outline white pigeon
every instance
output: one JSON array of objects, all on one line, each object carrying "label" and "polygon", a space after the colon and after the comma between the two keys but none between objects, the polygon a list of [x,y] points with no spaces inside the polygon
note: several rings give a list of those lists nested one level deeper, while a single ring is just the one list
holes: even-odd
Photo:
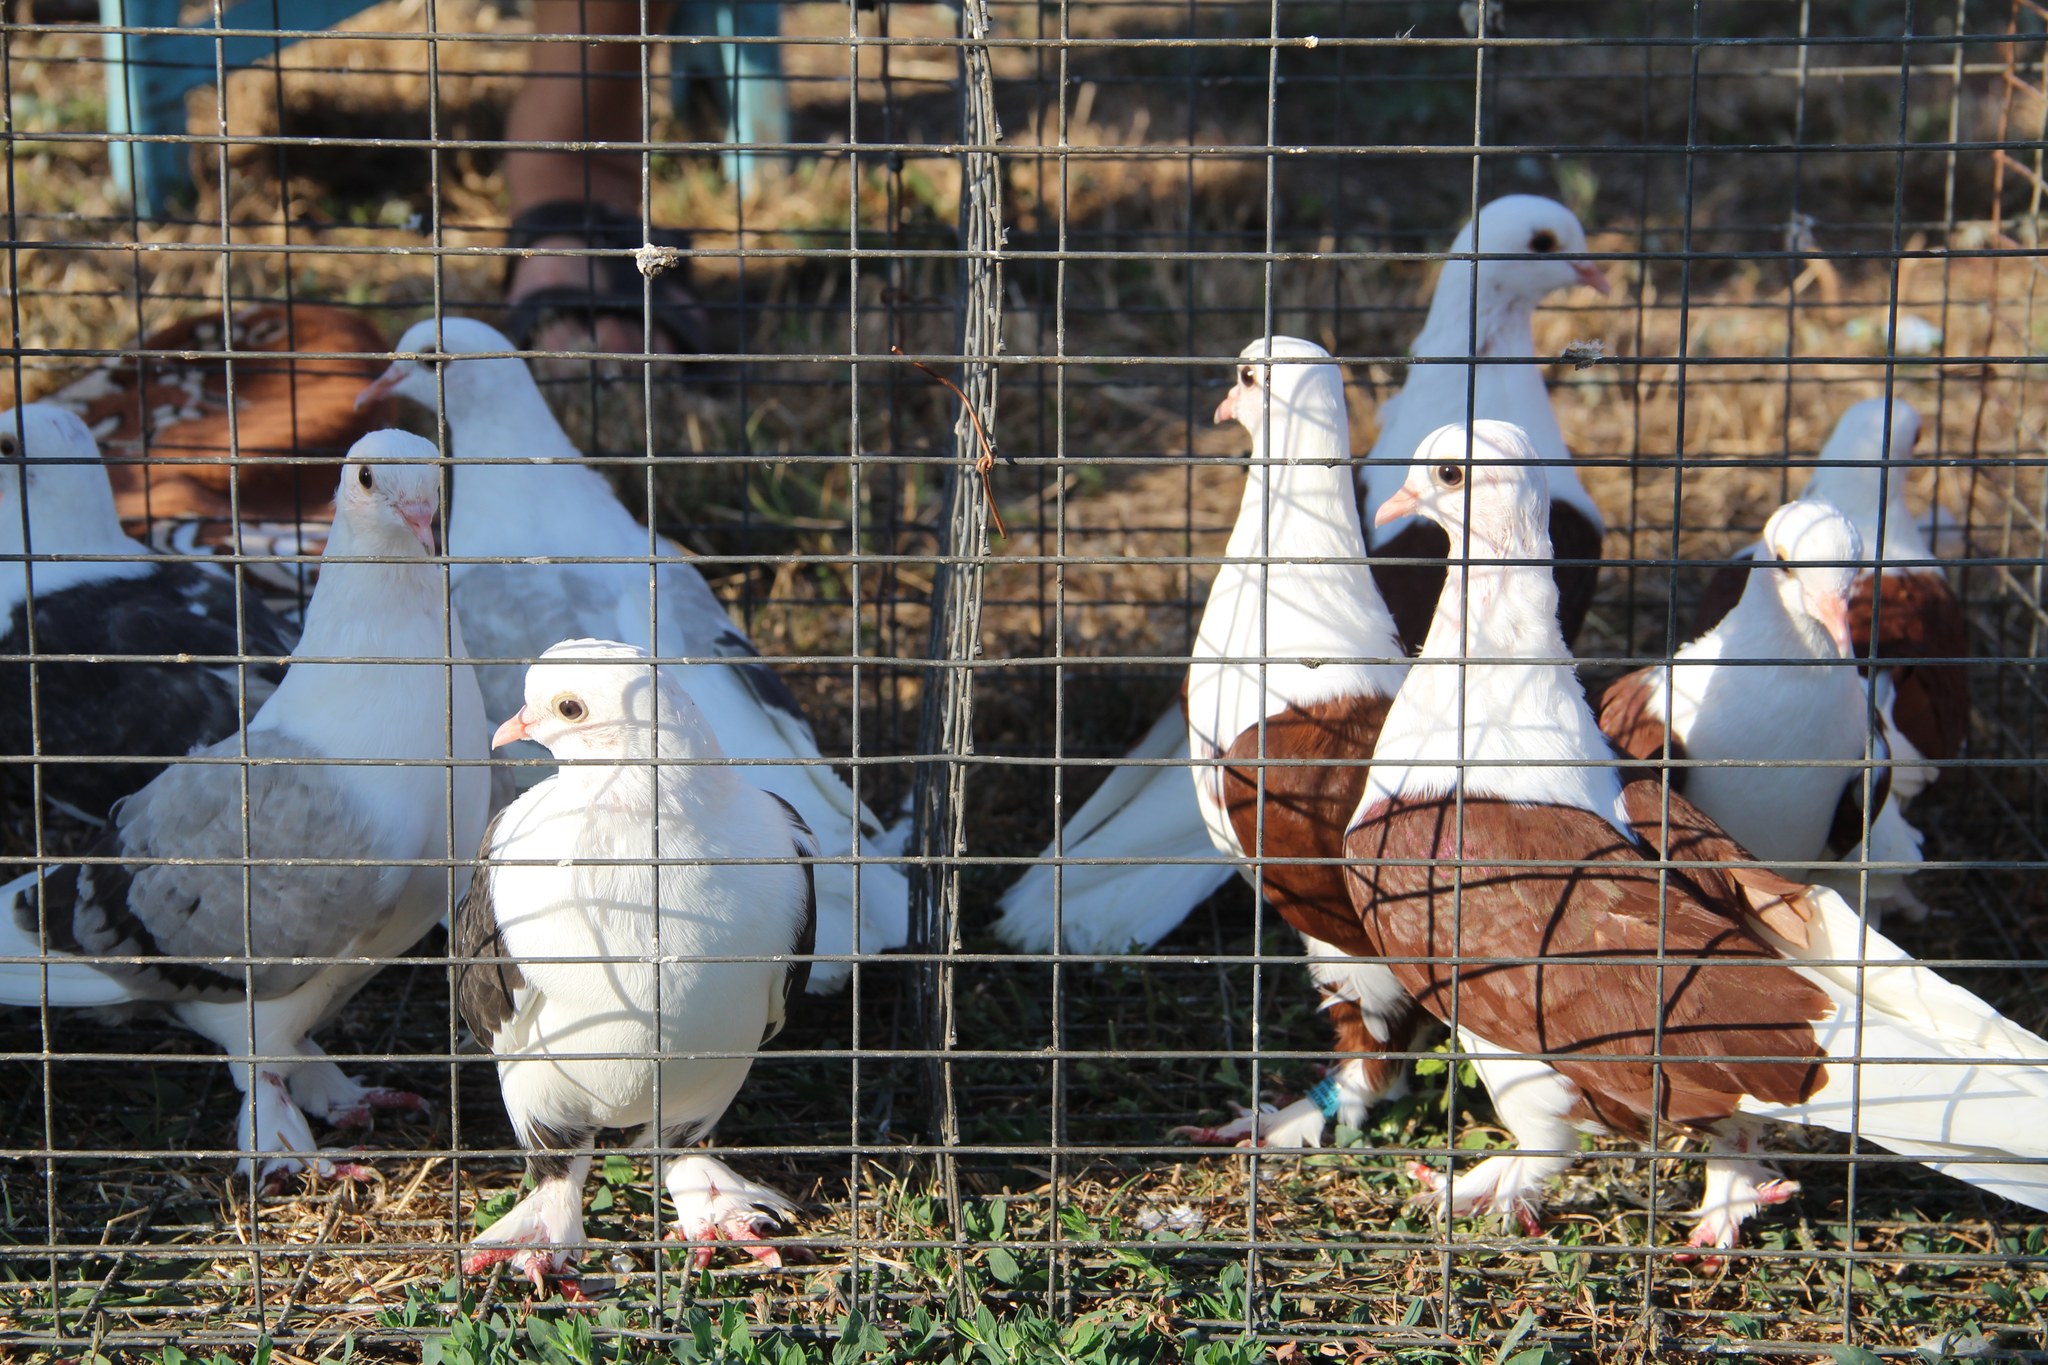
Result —
[{"label": "white pigeon", "polygon": [[[32,404],[0,412],[0,614],[6,619],[0,654],[13,661],[0,668],[0,753],[21,758],[33,755],[91,759],[129,755],[134,760],[40,764],[40,793],[53,806],[89,822],[103,823],[113,802],[142,788],[170,760],[235,732],[275,687],[297,632],[267,609],[252,589],[237,596],[234,578],[212,563],[149,562],[150,550],[124,533],[97,443],[78,416],[53,404]],[[8,762],[9,783],[27,791],[33,769],[27,762]],[[29,667],[30,655],[60,660]]]},{"label": "white pigeon", "polygon": [[[901,851],[901,836],[888,834],[824,759],[798,702],[739,629],[679,548],[637,521],[562,430],[528,370],[504,335],[473,319],[446,318],[419,322],[402,337],[398,350],[421,358],[397,360],[364,394],[364,403],[391,392],[443,410],[455,449],[450,540],[454,602],[477,658],[530,662],[555,641],[574,637],[616,638],[650,649],[658,658],[708,660],[675,668],[677,679],[698,701],[729,757],[773,763],[743,768],[748,779],[789,801],[817,834],[825,860],[816,870],[820,906],[818,953],[809,988],[820,993],[840,987],[851,974],[850,956],[901,948],[908,940],[908,883],[899,868],[869,859]],[[479,665],[485,699],[495,712],[519,705],[523,664],[516,662]],[[549,563],[550,558],[614,562]],[[857,856],[859,924],[855,929]]]},{"label": "white pigeon", "polygon": [[1379,725],[1407,670],[1406,655],[1368,569],[1355,494],[1343,376],[1322,347],[1298,338],[1274,337],[1249,344],[1215,418],[1240,422],[1254,442],[1238,517],[1197,633],[1186,698],[1194,786],[1202,818],[1216,848],[1251,878],[1250,855],[1287,860],[1263,865],[1257,882],[1280,915],[1301,934],[1343,1061],[1308,1095],[1271,1114],[1245,1113],[1222,1127],[1180,1130],[1200,1142],[1252,1140],[1279,1147],[1317,1145],[1327,1118],[1360,1129],[1370,1105],[1402,1083],[1406,1065],[1379,1054],[1411,1046],[1420,1011],[1385,966],[1352,956],[1361,949],[1342,868],[1341,824],[1357,801]]},{"label": "white pigeon", "polygon": [[[1366,514],[1368,542],[1375,557],[1441,560],[1449,549],[1438,527],[1411,517],[1372,527],[1369,517],[1402,483],[1419,444],[1440,426],[1472,420],[1503,420],[1523,428],[1543,466],[1555,556],[1566,561],[1595,561],[1558,568],[1562,628],[1568,643],[1576,638],[1592,600],[1605,525],[1601,513],[1580,481],[1537,362],[1472,364],[1472,358],[1535,357],[1534,312],[1551,294],[1581,284],[1605,296],[1612,286],[1596,265],[1582,258],[1589,250],[1583,226],[1567,207],[1548,198],[1511,194],[1489,202],[1457,233],[1449,252],[1478,255],[1478,260],[1448,259],[1443,263],[1423,326],[1410,348],[1412,358],[1402,389],[1379,406],[1377,439],[1359,469],[1361,504]],[[1439,563],[1374,565],[1374,575],[1410,651],[1418,649],[1444,575]]]},{"label": "white pigeon", "polygon": [[[1856,528],[1842,512],[1826,502],[1799,500],[1781,507],[1765,524],[1762,553],[1735,608],[1709,632],[1678,650],[1670,664],[1653,664],[1610,683],[1599,706],[1601,728],[1624,754],[1653,763],[1664,755],[1702,765],[1669,768],[1672,786],[1759,858],[1809,864],[1862,842],[1863,772],[1850,764],[1888,756],[1872,722],[1871,700],[1854,666],[1849,604],[1864,553]],[[1889,773],[1879,771],[1873,856],[1890,861],[1918,855],[1919,839],[1883,791]],[[1830,766],[1796,766],[1803,759]]]},{"label": "white pigeon", "polygon": [[172,767],[119,805],[94,855],[119,861],[53,868],[2,887],[9,909],[0,919],[0,1002],[60,1006],[134,1005],[167,1015],[224,1049],[243,1099],[239,1147],[268,1180],[313,1164],[324,1170],[305,1115],[354,1124],[375,1106],[421,1107],[416,1096],[366,1089],[341,1073],[310,1039],[389,958],[406,951],[447,912],[469,875],[448,865],[450,829],[459,848],[473,848],[487,820],[487,731],[480,697],[433,558],[439,474],[432,445],[404,432],[380,431],[358,440],[342,470],[335,525],[289,672],[246,728]]},{"label": "white pigeon", "polygon": [[[1969,654],[1967,622],[1923,527],[1912,514],[1906,495],[1907,472],[1923,426],[1919,412],[1905,400],[1872,398],[1846,408],[1822,449],[1798,500],[1835,506],[1856,528],[1870,562],[1879,568],[1861,573],[1851,596],[1851,638],[1857,657],[1874,656],[1884,664],[1879,706],[1891,755],[1891,794],[1896,803],[1907,804],[1939,776],[1939,763],[1960,754],[1968,734],[1971,708],[1967,667],[1959,661]],[[1711,628],[1732,608],[1762,547],[1752,544],[1714,575],[1701,599],[1700,629]]]},{"label": "white pigeon", "polygon": [[[1566,206],[1538,197],[1514,194],[1489,202],[1452,242],[1452,252],[1531,258],[1444,262],[1404,387],[1379,408],[1380,435],[1358,471],[1360,499],[1369,510],[1399,485],[1420,441],[1442,424],[1475,415],[1519,422],[1531,430],[1549,482],[1559,557],[1573,561],[1599,560],[1605,521],[1578,477],[1537,364],[1426,363],[1431,359],[1534,356],[1533,312],[1550,294],[1581,283],[1606,295],[1609,281],[1590,261],[1583,227]],[[1060,838],[1002,895],[996,933],[1025,952],[1052,948],[1054,866],[1060,866],[1060,934],[1069,951],[1109,953],[1149,949],[1231,877],[1197,821],[1198,810],[1166,775],[1189,759],[1178,716],[1169,710],[1063,827]],[[1443,576],[1444,539],[1436,527],[1410,519],[1367,531],[1370,553],[1381,559],[1414,558],[1428,563],[1374,563],[1372,574],[1409,651],[1418,646]],[[1588,561],[1558,570],[1567,591],[1566,634],[1575,636],[1591,600],[1598,567]]]},{"label": "white pigeon", "polygon": [[[1705,1191],[1691,1245],[1725,1249],[1747,1217],[1795,1191],[1754,1157],[1763,1119],[1845,1131],[2033,1209],[2048,1209],[2048,1044],[1905,955],[1825,888],[1806,892],[1799,915],[1768,920],[1716,887],[1709,869],[1659,868],[1656,851],[1640,841],[1627,792],[1582,692],[1556,622],[1556,584],[1527,561],[1548,558],[1542,486],[1532,470],[1510,462],[1531,452],[1514,428],[1482,422],[1432,437],[1441,460],[1420,460],[1379,516],[1421,513],[1435,519],[1472,562],[1453,567],[1425,646],[1387,719],[1346,844],[1358,921],[1405,986],[1433,1013],[1453,1023],[1517,1146],[1452,1174],[1413,1170],[1450,1213],[1490,1212],[1532,1230],[1542,1183],[1571,1164],[1582,1132],[1687,1131],[1708,1139]],[[1460,458],[1473,439],[1495,449],[1483,462]]]},{"label": "white pigeon", "polygon": [[[779,1032],[808,971],[815,916],[810,870],[797,859],[817,856],[811,833],[791,805],[726,764],[713,729],[689,695],[639,648],[610,641],[572,640],[552,646],[526,674],[523,704],[494,734],[494,746],[528,737],[565,764],[494,818],[481,850],[485,860],[454,920],[458,1005],[472,1029],[496,1056],[505,1107],[527,1156],[534,1190],[476,1239],[465,1273],[508,1260],[538,1288],[564,1271],[582,1240],[582,1190],[599,1130],[631,1127],[671,1149],[707,1135],[739,1091],[759,1047]],[[697,1244],[696,1263],[707,1264],[716,1240],[733,1240],[770,1265],[781,1260],[757,1239],[796,1206],[706,1155],[669,1156],[664,1179],[678,1215],[674,1235]]]}]

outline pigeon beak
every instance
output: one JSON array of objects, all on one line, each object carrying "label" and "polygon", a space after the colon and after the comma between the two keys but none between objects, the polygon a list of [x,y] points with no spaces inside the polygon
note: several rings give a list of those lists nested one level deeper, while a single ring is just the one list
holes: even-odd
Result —
[{"label": "pigeon beak", "polygon": [[354,408],[358,411],[393,394],[403,382],[407,374],[405,362],[395,362],[378,378],[365,387],[354,399]]},{"label": "pigeon beak", "polygon": [[1241,385],[1234,384],[1216,408],[1214,414],[1214,422],[1219,425],[1236,420],[1240,394],[1244,391]]},{"label": "pigeon beak", "polygon": [[1854,650],[1851,632],[1849,604],[1847,594],[1839,591],[1825,591],[1807,596],[1807,605],[1810,612],[1825,627],[1841,658],[1853,657]]},{"label": "pigeon beak", "polygon": [[436,509],[432,503],[422,502],[408,502],[399,505],[398,510],[400,515],[429,556],[439,554],[434,524]]},{"label": "pigeon beak", "polygon": [[1384,526],[1393,521],[1415,514],[1420,504],[1420,496],[1404,485],[1385,501],[1376,512],[1374,519],[1375,527]]},{"label": "pigeon beak", "polygon": [[1581,283],[1603,296],[1609,296],[1612,291],[1612,284],[1595,263],[1582,261],[1573,263],[1573,270]]},{"label": "pigeon beak", "polygon": [[532,719],[526,707],[522,706],[519,712],[504,722],[497,728],[492,737],[491,748],[497,749],[529,737]]}]

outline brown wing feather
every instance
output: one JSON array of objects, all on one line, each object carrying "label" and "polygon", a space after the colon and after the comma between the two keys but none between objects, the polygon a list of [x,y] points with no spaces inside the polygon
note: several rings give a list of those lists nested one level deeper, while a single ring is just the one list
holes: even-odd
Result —
[{"label": "brown wing feather", "polygon": [[[479,1041],[495,1050],[495,1037],[514,1011],[514,993],[526,986],[518,964],[510,959],[496,915],[492,895],[495,868],[479,865],[450,923],[454,957],[454,989],[459,1012]],[[481,841],[480,860],[491,857],[496,831],[505,813],[502,809],[491,818]]]},{"label": "brown wing feather", "polygon": [[[1293,706],[1266,721],[1262,740],[1268,760],[1351,760],[1325,767],[1259,762],[1261,731],[1255,726],[1237,737],[1228,748],[1223,776],[1225,807],[1243,853],[1282,858],[1343,858],[1343,832],[1363,793],[1370,758],[1392,699],[1347,698],[1305,706]],[[1264,894],[1295,930],[1354,954],[1365,951],[1341,866],[1268,863],[1262,868]],[[1264,773],[1264,825],[1260,823],[1260,772]]]},{"label": "brown wing feather", "polygon": [[[1670,759],[1685,759],[1684,744],[1670,731],[1666,720],[1651,708],[1659,669],[1653,665],[1613,680],[1601,694],[1598,711],[1598,725],[1604,735],[1625,756],[1653,766],[1644,771],[1653,776],[1665,771],[1667,744]],[[1668,768],[1673,791],[1682,791],[1689,768]]]},{"label": "brown wing feather", "polygon": [[[1969,655],[1967,626],[1959,603],[1941,573],[1929,571],[1884,575],[1881,606],[1874,611],[1872,586],[1878,575],[1866,574],[1859,579],[1850,601],[1851,636],[1859,651],[1893,663],[1891,673],[1897,692],[1893,715],[1899,730],[1924,756],[1939,762],[1957,756],[1967,736],[1971,710],[1967,669],[1960,663],[1915,663],[1927,659],[1958,660]],[[1871,645],[1873,614],[1880,634],[1873,652]]]},{"label": "brown wing feather", "polygon": [[[1588,1116],[1620,1132],[1642,1133],[1656,1104],[1662,1121],[1699,1127],[1733,1115],[1745,1094],[1787,1104],[1810,1096],[1822,1081],[1822,1055],[1810,1025],[1830,1011],[1829,1001],[1744,926],[1714,908],[1686,877],[1645,868],[1634,844],[1598,817],[1575,808],[1518,806],[1483,798],[1466,798],[1461,812],[1452,797],[1381,803],[1349,835],[1345,849],[1353,858],[1405,860],[1351,868],[1351,888],[1364,931],[1401,982],[1438,1018],[1461,1027],[1501,1048],[1558,1055],[1550,1063],[1579,1087]],[[1592,866],[1554,869],[1488,865],[1502,859],[1567,860]]]}]

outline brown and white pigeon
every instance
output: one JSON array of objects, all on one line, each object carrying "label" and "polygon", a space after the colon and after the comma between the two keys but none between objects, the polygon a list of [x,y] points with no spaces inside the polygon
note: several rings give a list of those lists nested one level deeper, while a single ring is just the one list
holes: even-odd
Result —
[{"label": "brown and white pigeon", "polygon": [[[1451,1171],[1415,1170],[1447,1211],[1517,1218],[1532,1231],[1543,1184],[1572,1163],[1581,1133],[1693,1132],[1707,1140],[1706,1186],[1692,1245],[1728,1247],[1745,1218],[1794,1191],[1753,1155],[1764,1120],[1843,1130],[2031,1208],[2048,1208],[2047,1044],[1870,931],[1837,895],[1819,887],[1768,914],[1712,877],[1655,865],[1556,626],[1556,584],[1526,561],[1548,558],[1546,499],[1521,433],[1498,423],[1439,433],[1440,459],[1422,458],[1379,516],[1428,515],[1467,553],[1469,569],[1454,564],[1425,645],[1388,716],[1345,844],[1358,922],[1407,989],[1455,1030],[1458,1050],[1472,1058],[1518,1148]],[[1460,458],[1469,438],[1495,447],[1486,461]]]},{"label": "brown and white pigeon", "polygon": [[1321,346],[1294,338],[1275,337],[1247,345],[1215,419],[1240,423],[1254,440],[1240,511],[1197,633],[1185,696],[1196,799],[1210,837],[1302,936],[1343,1060],[1306,1096],[1273,1114],[1247,1112],[1222,1127],[1180,1130],[1203,1143],[1252,1140],[1283,1147],[1317,1145],[1327,1119],[1360,1128],[1371,1105],[1401,1084],[1407,1068],[1384,1052],[1409,1050],[1423,1016],[1390,971],[1364,955],[1341,864],[1343,824],[1356,805],[1381,722],[1407,671],[1406,656],[1367,566],[1353,483],[1343,376]]},{"label": "brown and white pigeon", "polygon": [[[385,347],[382,333],[357,309],[297,302],[252,304],[224,319],[218,307],[152,330],[128,349],[44,397],[83,419],[106,456],[120,517],[130,532],[159,553],[202,554],[225,550],[254,555],[318,555],[331,519],[334,472],[355,439],[390,424],[391,404],[355,407],[357,391],[378,372],[373,355]],[[246,569],[298,606],[308,586],[300,565],[259,560]]]},{"label": "brown and white pigeon", "polygon": [[[1906,475],[1923,426],[1920,414],[1909,402],[1879,398],[1859,402],[1845,411],[1824,446],[1799,500],[1823,502],[1840,510],[1857,529],[1871,567],[1859,576],[1850,599],[1850,637],[1857,657],[1879,661],[1888,680],[1889,704],[1882,708],[1892,755],[1891,788],[1895,800],[1908,803],[1939,776],[1940,764],[1962,753],[1972,712],[1966,659],[1970,651],[1966,618],[1920,523],[1912,514],[1906,496]],[[1714,576],[1701,600],[1700,630],[1716,625],[1738,599],[1759,547],[1751,546]]]},{"label": "brown and white pigeon", "polygon": [[[1419,442],[1437,427],[1469,415],[1520,422],[1533,432],[1550,487],[1567,638],[1575,637],[1593,597],[1605,522],[1577,475],[1534,356],[1533,313],[1550,294],[1580,284],[1607,294],[1607,278],[1584,257],[1588,247],[1583,227],[1568,208],[1551,200],[1517,194],[1492,201],[1459,233],[1450,250],[1498,259],[1445,261],[1403,390],[1380,406],[1380,435],[1357,471],[1360,498],[1369,509],[1399,484]],[[1197,813],[1171,772],[1189,759],[1179,718],[1169,711],[1060,829],[1059,838],[1003,893],[996,933],[1015,948],[1043,953],[1058,945],[1072,952],[1120,953],[1156,944],[1232,875],[1195,822]],[[1418,646],[1443,579],[1444,536],[1426,521],[1408,520],[1367,532],[1375,579],[1410,653]]]},{"label": "brown and white pigeon", "polygon": [[[598,1131],[627,1127],[671,1150],[709,1134],[745,1081],[755,1052],[779,1032],[808,972],[816,919],[810,867],[818,845],[794,808],[725,763],[716,736],[691,697],[636,646],[584,639],[559,642],[526,672],[523,705],[495,732],[494,746],[525,738],[544,745],[564,766],[495,817],[482,843],[485,860],[453,922],[459,1009],[495,1056],[506,1110],[527,1156],[535,1189],[475,1240],[465,1273],[508,1260],[538,1288],[565,1272],[582,1240],[582,1192]],[[716,1240],[734,1240],[769,1265],[781,1260],[757,1238],[796,1210],[791,1201],[708,1156],[674,1154],[664,1158],[677,1238],[697,1243],[697,1264],[707,1264]]]},{"label": "brown and white pigeon", "polygon": [[[1866,850],[1865,806],[1877,813],[1868,821],[1868,857],[1882,863],[1918,862],[1922,840],[1889,798],[1888,754],[1851,652],[1851,602],[1864,552],[1855,525],[1827,502],[1802,500],[1783,506],[1770,518],[1740,602],[1707,633],[1678,650],[1670,664],[1653,664],[1616,680],[1602,693],[1600,727],[1622,752],[1650,763],[1699,764],[1667,768],[1672,786],[1758,857],[1779,862],[1812,863],[1848,853],[1861,860]],[[1871,902],[1911,899],[1897,870],[1873,875]],[[1867,800],[1864,762],[1875,764]]]}]

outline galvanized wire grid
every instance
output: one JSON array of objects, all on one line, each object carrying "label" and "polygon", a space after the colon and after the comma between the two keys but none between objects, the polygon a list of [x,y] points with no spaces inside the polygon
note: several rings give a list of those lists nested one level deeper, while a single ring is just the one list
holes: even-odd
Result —
[{"label": "galvanized wire grid", "polygon": [[[1597,338],[1599,362],[1553,374],[1562,421],[1610,524],[1600,598],[1579,653],[1594,680],[1671,657],[1710,565],[1750,540],[1848,401],[1896,390],[1927,414],[1925,495],[1957,515],[1970,551],[1950,572],[1971,616],[1976,721],[1968,754],[1912,814],[1930,834],[1929,924],[1887,930],[2028,1028],[2044,1027],[2040,640],[2047,503],[2038,380],[2045,9],[2031,0],[1853,5],[967,2],[961,6],[786,5],[781,16],[794,167],[740,193],[711,169],[723,141],[654,96],[671,37],[637,37],[642,214],[692,232],[713,338],[708,363],[628,354],[607,383],[542,353],[570,432],[697,562],[808,709],[829,757],[885,820],[912,819],[918,938],[911,952],[862,955],[846,993],[805,1000],[717,1133],[720,1154],[807,1204],[795,1238],[818,1264],[691,1276],[660,1253],[655,1154],[620,1147],[590,1186],[586,1271],[618,1350],[665,1350],[735,1303],[758,1330],[829,1341],[853,1309],[912,1354],[962,1349],[976,1312],[1152,1331],[1192,1355],[1185,1333],[1423,1359],[1506,1358],[1533,1349],[1666,1360],[1711,1350],[1904,1352],[1946,1333],[1994,1352],[2039,1349],[2048,1266],[2042,1221],[1883,1154],[1781,1134],[1803,1199],[1763,1215],[1725,1276],[1676,1264],[1698,1156],[1603,1142],[1557,1189],[1541,1243],[1404,1211],[1401,1165],[1489,1131],[1486,1099],[1449,1065],[1346,1146],[1306,1159],[1192,1151],[1164,1137],[1171,1125],[1310,1084],[1327,1041],[1290,932],[1233,883],[1148,957],[1009,954],[989,935],[990,906],[1171,699],[1238,499],[1242,440],[1207,428],[1238,348],[1268,330],[1318,338],[1346,363],[1360,442],[1420,320],[1432,266],[1474,204],[1515,189],[1558,196],[1580,211],[1617,293],[1597,308],[1561,299],[1539,314],[1539,351]],[[436,935],[377,979],[319,1040],[350,1070],[429,1094],[438,1116],[373,1134],[374,1186],[261,1192],[230,1174],[236,1099],[215,1056],[188,1035],[39,1011],[0,1011],[0,1063],[19,1102],[0,1124],[0,1349],[20,1356],[246,1348],[259,1332],[293,1358],[402,1358],[521,1297],[501,1280],[445,1287],[477,1207],[515,1188],[517,1163],[489,1061],[467,1044],[446,993],[447,946]],[[194,97],[198,202],[161,222],[126,213],[104,183],[124,147],[95,117],[103,28],[37,12],[4,26],[14,393],[33,398],[174,317],[273,301],[344,301],[395,336],[421,315],[497,315],[499,118],[531,38],[506,15],[433,3],[387,7]],[[23,866],[77,855],[89,835],[12,798],[5,851]],[[1007,537],[994,538],[975,462],[984,428]],[[1891,353],[1903,318],[1941,329],[1932,355]],[[302,38],[283,2],[257,34]],[[956,379],[966,404],[911,365]]]}]

